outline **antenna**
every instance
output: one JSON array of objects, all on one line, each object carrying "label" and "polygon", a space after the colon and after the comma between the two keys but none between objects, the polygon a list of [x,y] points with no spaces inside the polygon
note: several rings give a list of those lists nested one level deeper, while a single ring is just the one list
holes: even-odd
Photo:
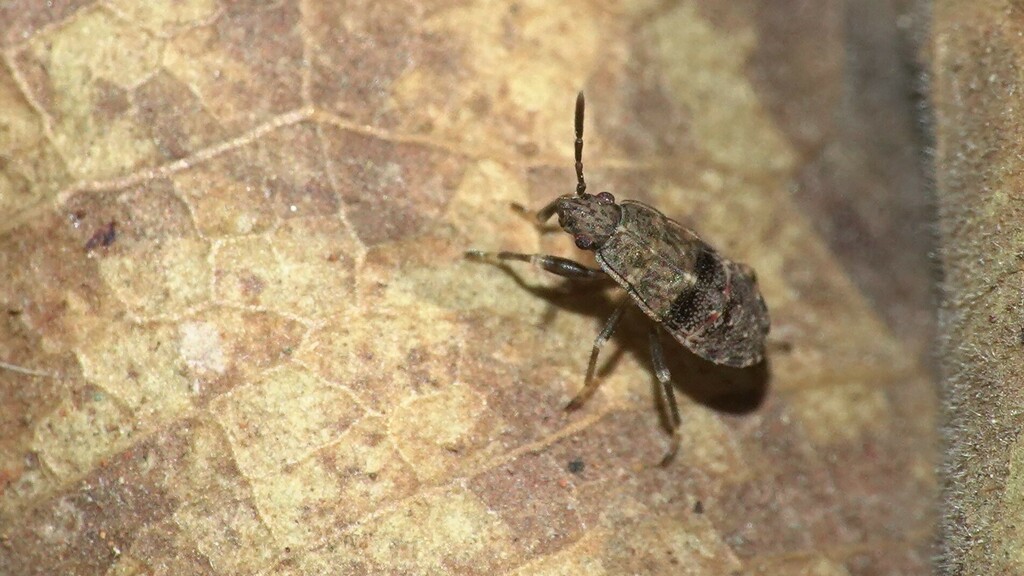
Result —
[{"label": "antenna", "polygon": [[575,116],[575,167],[578,181],[576,192],[577,197],[583,195],[587,186],[584,179],[582,159],[583,141],[584,106],[585,106],[584,95],[580,90],[576,101]]}]

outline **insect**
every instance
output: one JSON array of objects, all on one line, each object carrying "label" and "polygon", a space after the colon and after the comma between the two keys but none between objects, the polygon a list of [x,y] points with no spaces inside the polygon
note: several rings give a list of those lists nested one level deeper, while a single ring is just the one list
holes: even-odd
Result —
[{"label": "insect", "polygon": [[659,334],[664,331],[695,354],[717,364],[734,367],[747,367],[762,361],[770,322],[767,307],[758,289],[755,273],[749,266],[727,260],[695,234],[649,205],[627,199],[618,204],[610,192],[587,194],[582,161],[585,97],[580,91],[575,107],[575,167],[577,179],[576,193],[559,196],[536,213],[537,223],[544,223],[557,213],[559,226],[572,236],[578,249],[594,251],[599,270],[568,259],[549,255],[469,250],[466,255],[472,259],[528,262],[562,277],[587,280],[609,277],[622,287],[629,296],[615,309],[594,341],[583,387],[565,409],[574,411],[595,393],[599,383],[595,371],[600,349],[610,338],[628,305],[635,305],[654,321],[649,334],[649,347],[663,405],[668,407],[673,440],[662,464],[670,462],[679,449],[681,421]]}]

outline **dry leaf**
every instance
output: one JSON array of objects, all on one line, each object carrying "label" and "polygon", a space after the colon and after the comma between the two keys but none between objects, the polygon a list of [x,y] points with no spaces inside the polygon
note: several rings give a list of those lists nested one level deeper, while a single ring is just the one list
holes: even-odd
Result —
[{"label": "dry leaf", "polygon": [[[898,74],[870,82],[852,73],[844,53],[869,54],[879,38],[896,42],[895,7],[864,13],[838,2],[537,2],[111,2],[7,3],[1,7],[0,126],[0,242],[0,361],[53,374],[53,378],[0,367],[0,573],[547,574],[902,574],[923,572],[929,563],[934,492],[934,390],[922,353],[929,336],[927,241],[904,230],[923,223],[910,101],[865,100],[843,92],[863,81],[870,95],[901,93],[909,79]],[[748,371],[717,368],[673,346],[669,361],[683,401],[684,433],[680,457],[668,469],[655,466],[669,443],[653,399],[643,317],[632,313],[604,353],[602,389],[577,413],[561,410],[581,384],[590,345],[616,295],[603,290],[572,289],[528,267],[505,270],[463,260],[466,248],[536,251],[580,257],[565,234],[542,234],[507,208],[510,201],[536,206],[572,189],[572,104],[580,86],[589,94],[586,163],[591,186],[650,203],[693,227],[728,257],[754,265],[774,322],[769,364]],[[878,33],[846,39],[844,29]],[[879,49],[886,64],[900,57]]]}]

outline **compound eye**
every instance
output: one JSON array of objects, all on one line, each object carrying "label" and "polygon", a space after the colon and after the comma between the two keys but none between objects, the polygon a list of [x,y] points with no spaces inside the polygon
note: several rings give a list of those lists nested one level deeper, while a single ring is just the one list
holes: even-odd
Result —
[{"label": "compound eye", "polygon": [[615,200],[614,196],[610,192],[604,191],[596,195],[598,201],[603,204],[614,204]]},{"label": "compound eye", "polygon": [[579,234],[574,237],[575,243],[578,248],[586,250],[592,248],[594,244],[592,239],[588,236],[581,234]]}]

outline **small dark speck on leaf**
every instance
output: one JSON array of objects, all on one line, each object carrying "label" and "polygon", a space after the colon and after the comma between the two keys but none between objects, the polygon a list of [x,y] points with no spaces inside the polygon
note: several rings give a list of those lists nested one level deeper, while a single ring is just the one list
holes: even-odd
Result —
[{"label": "small dark speck on leaf", "polygon": [[693,507],[693,512],[696,514],[703,514],[704,512],[704,506],[702,502],[703,501],[697,500]]},{"label": "small dark speck on leaf", "polygon": [[540,150],[539,146],[533,142],[525,142],[517,145],[517,150],[525,156],[529,157],[533,157],[539,154]]},{"label": "small dark speck on leaf", "polygon": [[108,247],[116,240],[116,221],[112,221],[96,230],[87,242],[85,246],[86,251],[91,251],[99,247]]},{"label": "small dark speck on leaf", "polygon": [[569,461],[567,468],[570,473],[578,475],[582,473],[585,468],[585,462],[581,459],[577,458]]}]

